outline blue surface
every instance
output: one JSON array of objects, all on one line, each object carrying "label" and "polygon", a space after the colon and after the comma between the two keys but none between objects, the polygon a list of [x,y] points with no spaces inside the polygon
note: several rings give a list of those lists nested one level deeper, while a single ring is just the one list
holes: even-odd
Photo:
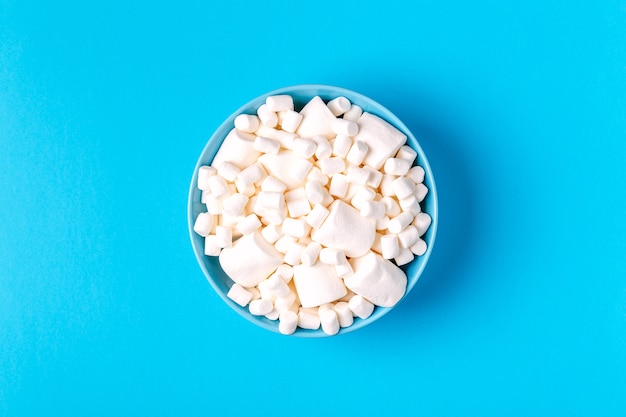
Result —
[{"label": "blue surface", "polygon": [[[220,2],[144,2],[39,2],[8,0],[0,2],[0,416],[81,415],[302,415],[513,415],[624,416],[626,412],[626,12],[624,1],[436,2]],[[392,110],[419,138],[433,168],[439,193],[439,228],[435,250],[420,282],[397,308],[367,328],[334,339],[290,339],[258,328],[231,311],[206,282],[192,252],[186,226],[187,190],[196,160],[213,130],[244,102],[275,88],[302,83],[325,83],[360,91]]]}]

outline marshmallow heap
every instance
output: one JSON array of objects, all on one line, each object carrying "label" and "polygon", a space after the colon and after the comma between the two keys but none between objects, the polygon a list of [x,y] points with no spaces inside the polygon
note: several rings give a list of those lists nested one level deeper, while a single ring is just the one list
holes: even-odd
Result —
[{"label": "marshmallow heap", "polygon": [[376,306],[392,307],[406,294],[407,277],[399,267],[424,254],[427,248],[422,237],[430,226],[431,216],[421,211],[421,204],[429,190],[423,183],[425,170],[416,163],[417,152],[406,145],[406,136],[386,121],[361,109],[344,97],[338,97],[326,103],[316,95],[297,113],[291,95],[269,96],[254,115],[243,114],[236,117],[233,128],[224,140],[211,165],[199,167],[198,184],[207,211],[199,214],[195,221],[194,231],[205,238],[205,255],[218,257],[222,268],[234,282],[228,293],[229,298],[255,315],[279,321],[279,332],[292,335],[297,328],[322,330],[329,335],[335,335],[340,328],[352,325],[354,318],[364,319],[370,316]]}]

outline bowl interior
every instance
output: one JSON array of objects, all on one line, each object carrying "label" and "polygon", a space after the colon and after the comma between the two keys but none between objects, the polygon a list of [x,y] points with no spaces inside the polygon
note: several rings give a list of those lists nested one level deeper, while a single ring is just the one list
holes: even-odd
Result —
[{"label": "bowl interior", "polygon": [[[425,170],[424,184],[430,189],[421,205],[423,211],[432,216],[432,223],[423,238],[427,244],[427,252],[401,268],[407,275],[408,281],[405,297],[415,285],[422,273],[432,251],[437,227],[437,194],[430,166],[423,151],[415,137],[397,117],[383,106],[371,99],[358,93],[343,88],[324,85],[299,85],[274,90],[252,100],[234,112],[229,118],[224,121],[210,138],[202,152],[194,169],[188,197],[188,226],[194,253],[208,281],[224,301],[233,309],[246,319],[264,328],[278,333],[278,321],[269,320],[263,316],[255,316],[250,314],[247,308],[242,308],[231,300],[226,295],[233,283],[220,266],[218,258],[204,255],[204,238],[193,232],[193,225],[199,213],[206,211],[205,205],[201,203],[201,191],[196,187],[199,166],[210,164],[227,134],[234,126],[234,118],[241,113],[255,114],[258,107],[263,104],[268,96],[287,93],[293,97],[296,111],[300,110],[310,99],[317,95],[326,101],[340,96],[344,96],[367,112],[377,115],[388,122],[407,135],[407,142],[418,154],[416,162]],[[356,317],[352,326],[340,329],[339,334],[347,333],[361,328],[388,313],[392,308],[376,307],[372,315],[364,320]],[[307,330],[298,328],[293,335],[303,337],[324,337],[328,336],[321,330]]]}]

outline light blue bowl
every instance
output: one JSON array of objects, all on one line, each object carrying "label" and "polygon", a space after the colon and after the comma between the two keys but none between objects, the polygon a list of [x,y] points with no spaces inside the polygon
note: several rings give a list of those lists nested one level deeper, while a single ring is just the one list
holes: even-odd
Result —
[{"label": "light blue bowl", "polygon": [[[194,169],[188,197],[188,227],[194,252],[200,266],[210,284],[219,295],[232,309],[251,322],[266,329],[278,333],[278,321],[273,321],[264,317],[251,315],[247,308],[243,308],[229,299],[226,295],[233,283],[220,266],[218,258],[204,255],[204,239],[193,231],[194,222],[199,213],[206,211],[206,207],[201,202],[201,193],[196,186],[199,166],[210,164],[227,134],[234,126],[234,118],[241,113],[255,114],[258,107],[263,104],[268,96],[282,94],[292,95],[297,110],[301,109],[310,99],[317,95],[326,101],[340,96],[344,96],[367,112],[377,115],[393,125],[407,135],[407,143],[418,153],[417,162],[425,171],[424,184],[430,189],[422,205],[422,211],[428,213],[432,218],[432,224],[423,238],[427,244],[426,254],[416,258],[410,263],[402,267],[408,278],[407,290],[403,300],[415,285],[422,273],[431,254],[436,234],[438,217],[436,188],[431,169],[424,153],[417,140],[405,125],[394,114],[378,103],[362,94],[339,87],[312,84],[286,87],[269,92],[252,100],[237,110],[223,122],[207,142]],[[372,315],[364,320],[356,318],[352,326],[341,329],[338,334],[345,334],[364,327],[385,315],[393,308],[376,307]],[[301,337],[328,337],[322,330],[307,330],[298,328],[293,335]]]}]

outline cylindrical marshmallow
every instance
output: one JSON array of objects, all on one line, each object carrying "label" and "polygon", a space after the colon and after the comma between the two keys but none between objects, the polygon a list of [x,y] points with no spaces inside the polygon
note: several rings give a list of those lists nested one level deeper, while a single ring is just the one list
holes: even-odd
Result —
[{"label": "cylindrical marshmallow", "polygon": [[251,301],[249,305],[249,312],[253,315],[258,316],[262,316],[267,314],[271,312],[273,308],[272,302],[270,300],[261,298],[256,300]]},{"label": "cylindrical marshmallow", "polygon": [[278,122],[278,118],[275,112],[268,109],[265,103],[257,109],[257,114],[262,124],[268,127],[275,127]]},{"label": "cylindrical marshmallow", "polygon": [[216,244],[221,248],[228,248],[232,247],[232,228],[228,226],[224,226],[218,225],[216,228]]},{"label": "cylindrical marshmallow", "polygon": [[341,118],[334,121],[332,125],[332,129],[335,134],[340,135],[354,136],[358,133],[359,127],[357,123],[349,120],[341,119]]},{"label": "cylindrical marshmallow", "polygon": [[401,208],[398,203],[395,199],[389,196],[383,196],[380,201],[384,204],[385,208],[385,214],[391,217],[395,217],[396,216],[402,212]]},{"label": "cylindrical marshmallow", "polygon": [[350,149],[352,145],[352,140],[349,136],[345,135],[337,135],[333,143],[333,155],[339,157],[345,158]]},{"label": "cylindrical marshmallow", "polygon": [[315,229],[319,228],[329,214],[329,210],[322,205],[318,204],[313,207],[310,213],[306,216],[305,220],[311,227]]},{"label": "cylindrical marshmallow", "polygon": [[281,297],[277,297],[274,303],[274,307],[277,311],[282,312],[289,309],[293,304],[296,300],[296,294],[288,288],[288,290],[285,296]]},{"label": "cylindrical marshmallow", "polygon": [[428,192],[428,188],[422,183],[420,183],[415,185],[414,195],[419,202],[423,201],[426,196]]},{"label": "cylindrical marshmallow", "polygon": [[363,161],[367,153],[368,149],[368,145],[364,142],[356,140],[347,155],[346,158],[351,164],[356,165],[360,165]]},{"label": "cylindrical marshmallow", "polygon": [[432,221],[431,216],[426,213],[423,212],[416,215],[412,223],[418,230],[420,236],[424,235],[428,229]]},{"label": "cylindrical marshmallow", "polygon": [[285,204],[284,195],[278,192],[267,192],[263,191],[257,194],[257,205],[264,208],[271,209],[279,209],[283,208]]},{"label": "cylindrical marshmallow", "polygon": [[380,193],[384,196],[395,196],[394,191],[392,186],[393,182],[398,178],[396,176],[388,174],[383,174],[380,184]]},{"label": "cylindrical marshmallow", "polygon": [[357,294],[357,295],[353,296],[348,303],[350,310],[357,316],[362,319],[368,318],[372,313],[374,309],[374,304],[368,301],[361,296]]},{"label": "cylindrical marshmallow", "polygon": [[336,265],[335,266],[335,270],[337,274],[340,278],[344,278],[349,276],[353,274],[354,272],[349,262],[344,262],[344,263]]},{"label": "cylindrical marshmallow", "polygon": [[209,166],[201,166],[198,171],[197,184],[198,189],[208,191],[209,189],[208,178],[216,174],[217,172],[216,168]]},{"label": "cylindrical marshmallow", "polygon": [[318,182],[323,186],[327,185],[329,181],[329,177],[321,172],[321,171],[317,166],[313,166],[309,172],[310,173],[306,176],[308,181],[313,181]]},{"label": "cylindrical marshmallow", "polygon": [[345,175],[337,173],[337,174],[333,175],[330,181],[329,193],[333,196],[335,196],[339,198],[343,198],[346,194],[348,189],[348,183],[347,178]]},{"label": "cylindrical marshmallow", "polygon": [[327,104],[327,106],[332,113],[336,117],[340,116],[346,112],[351,109],[351,103],[346,97],[340,96],[330,100]]},{"label": "cylindrical marshmallow", "polygon": [[376,219],[376,230],[386,230],[388,227],[388,225],[390,218],[386,215],[379,219]]},{"label": "cylindrical marshmallow", "polygon": [[279,318],[280,314],[274,307],[269,313],[264,316],[269,320],[276,320]]},{"label": "cylindrical marshmallow", "polygon": [[279,314],[279,332],[285,335],[289,335],[293,334],[296,330],[298,323],[298,315],[294,312],[289,310],[285,310]]},{"label": "cylindrical marshmallow", "polygon": [[293,277],[293,269],[290,265],[282,264],[276,269],[276,273],[281,276],[286,283],[289,283]]},{"label": "cylindrical marshmallow", "polygon": [[378,188],[380,185],[382,180],[383,174],[383,173],[368,166],[366,166],[362,169],[368,170],[369,174],[367,185],[373,188]]},{"label": "cylindrical marshmallow", "polygon": [[394,259],[395,263],[399,266],[405,265],[409,263],[414,260],[414,255],[409,248],[400,248],[400,250],[398,254]]},{"label": "cylindrical marshmallow", "polygon": [[346,178],[349,183],[358,184],[356,185],[366,186],[368,182],[370,174],[368,170],[354,166],[350,166],[347,171]]},{"label": "cylindrical marshmallow", "polygon": [[248,133],[254,133],[258,128],[260,123],[258,117],[254,115],[240,114],[235,118],[234,123],[235,128],[241,131]]},{"label": "cylindrical marshmallow", "polygon": [[273,192],[284,193],[286,189],[286,185],[282,182],[276,178],[268,175],[261,183],[261,191]]},{"label": "cylindrical marshmallow", "polygon": [[294,110],[294,104],[293,99],[291,95],[273,95],[275,96],[270,96],[266,98],[265,104],[268,110],[274,112],[282,111],[287,110]]},{"label": "cylindrical marshmallow", "polygon": [[320,321],[322,329],[326,334],[330,335],[334,335],[338,333],[340,327],[337,315],[335,311],[331,309],[326,309],[319,312]]},{"label": "cylindrical marshmallow", "polygon": [[218,175],[214,175],[208,178],[208,182],[211,194],[216,198],[220,199],[224,197],[229,194],[230,194],[230,190],[224,178]]},{"label": "cylindrical marshmallow", "polygon": [[254,214],[250,214],[244,218],[244,219],[237,223],[236,228],[242,235],[246,235],[251,233],[259,229],[262,225],[258,217]]},{"label": "cylindrical marshmallow", "polygon": [[420,166],[415,166],[411,168],[407,174],[408,179],[409,178],[417,184],[422,183],[424,179],[425,173],[424,169]]},{"label": "cylindrical marshmallow", "polygon": [[337,157],[330,157],[332,158],[319,159],[318,162],[319,167],[323,173],[329,176],[332,176],[345,170],[345,163],[344,159]]},{"label": "cylindrical marshmallow", "polygon": [[273,154],[277,154],[280,149],[280,143],[273,139],[268,138],[261,136],[256,136],[253,146],[255,150],[260,151],[258,152]]},{"label": "cylindrical marshmallow", "polygon": [[221,214],[223,209],[222,206],[222,200],[217,198],[213,195],[211,194],[207,194],[206,196],[205,203],[207,207],[207,212],[213,215],[217,215]]},{"label": "cylindrical marshmallow", "polygon": [[214,221],[214,216],[207,212],[204,212],[199,214],[194,223],[193,230],[201,236],[205,237],[210,234],[213,227]]},{"label": "cylindrical marshmallow", "polygon": [[406,228],[399,233],[397,235],[399,243],[402,248],[407,248],[413,245],[419,238],[419,233],[416,227],[412,225],[408,225]]},{"label": "cylindrical marshmallow", "polygon": [[397,153],[395,157],[399,159],[403,159],[408,161],[411,166],[415,160],[417,156],[417,152],[414,149],[407,145],[402,145],[404,146],[401,146]]},{"label": "cylindrical marshmallow", "polygon": [[427,245],[425,241],[421,239],[419,239],[409,248],[411,252],[417,256],[421,256],[425,253],[427,249]]},{"label": "cylindrical marshmallow", "polygon": [[295,266],[301,263],[302,254],[305,248],[304,245],[297,243],[293,243],[287,250],[284,257],[284,262],[291,266]]},{"label": "cylindrical marshmallow", "polygon": [[296,138],[293,143],[292,147],[293,151],[303,157],[308,159],[314,155],[317,148],[316,144],[313,140],[305,138]]},{"label": "cylindrical marshmallow", "polygon": [[303,238],[309,235],[310,230],[310,226],[306,223],[304,219],[298,218],[287,218],[283,221],[282,228],[282,233],[298,238]]},{"label": "cylindrical marshmallow", "polygon": [[253,294],[240,285],[235,282],[228,291],[227,296],[229,298],[242,307],[245,307],[252,299]]},{"label": "cylindrical marshmallow", "polygon": [[292,133],[296,131],[302,120],[303,116],[299,113],[292,110],[286,110],[283,114],[281,122],[281,128],[285,131]]},{"label": "cylindrical marshmallow", "polygon": [[391,185],[393,192],[399,200],[406,198],[413,194],[415,190],[416,184],[408,178],[404,177],[399,177],[392,182]]},{"label": "cylindrical marshmallow", "polygon": [[411,163],[409,160],[396,158],[390,158],[385,161],[383,169],[385,173],[395,175],[401,176],[406,175],[411,167]]},{"label": "cylindrical marshmallow", "polygon": [[243,169],[237,176],[237,180],[241,181],[242,185],[247,186],[251,185],[262,179],[266,175],[262,167],[259,164],[255,163]]},{"label": "cylindrical marshmallow", "polygon": [[381,242],[382,256],[385,259],[392,259],[398,255],[400,250],[397,237],[393,234],[384,235],[380,238]]},{"label": "cylindrical marshmallow", "polygon": [[321,245],[316,242],[310,242],[302,253],[301,259],[301,263],[307,266],[311,266],[316,263],[318,257],[321,250]]},{"label": "cylindrical marshmallow", "polygon": [[204,254],[208,256],[219,256],[221,251],[221,249],[217,244],[217,240],[215,235],[212,234],[205,237]]},{"label": "cylindrical marshmallow", "polygon": [[397,216],[391,219],[388,224],[388,229],[390,233],[397,234],[404,230],[409,224],[413,221],[414,217],[411,213],[407,212],[402,212]]},{"label": "cylindrical marshmallow", "polygon": [[235,193],[223,199],[222,202],[223,211],[235,216],[242,215],[245,207],[249,200],[247,196],[239,193]]},{"label": "cylindrical marshmallow", "polygon": [[353,323],[353,316],[352,312],[349,307],[348,303],[343,301],[335,303],[334,309],[337,315],[340,327],[350,327]]},{"label": "cylindrical marshmallow", "polygon": [[317,145],[315,155],[317,159],[323,159],[330,158],[332,154],[332,148],[326,137],[321,135],[316,135],[311,138]]},{"label": "cylindrical marshmallow", "polygon": [[306,197],[295,200],[289,201],[287,204],[287,208],[290,216],[295,218],[296,217],[300,217],[308,214],[311,210],[310,203]]},{"label": "cylindrical marshmallow", "polygon": [[343,119],[352,121],[357,122],[361,116],[363,112],[362,108],[358,105],[352,104],[349,110],[344,113],[343,115]]},{"label": "cylindrical marshmallow", "polygon": [[310,203],[314,205],[322,202],[324,198],[324,190],[322,186],[319,182],[313,181],[307,181],[305,188],[306,196]]},{"label": "cylindrical marshmallow", "polygon": [[385,215],[385,207],[383,203],[379,201],[367,200],[361,204],[360,211],[362,216],[367,217],[371,217],[377,219],[382,219]]},{"label": "cylindrical marshmallow", "polygon": [[267,280],[267,287],[277,298],[284,297],[288,295],[290,291],[288,286],[279,274],[273,273]]},{"label": "cylindrical marshmallow", "polygon": [[274,245],[277,251],[278,251],[284,254],[288,251],[290,247],[296,243],[297,239],[292,236],[288,235],[283,235],[276,241]]},{"label": "cylindrical marshmallow", "polygon": [[402,211],[409,212],[415,216],[421,212],[421,207],[419,202],[415,195],[412,195],[408,197],[399,201],[400,206]]},{"label": "cylindrical marshmallow", "polygon": [[271,224],[266,226],[261,230],[261,234],[268,243],[275,243],[282,235],[283,237],[282,229],[281,225]]},{"label": "cylindrical marshmallow", "polygon": [[333,265],[339,265],[347,262],[346,257],[344,252],[340,250],[332,248],[322,248],[319,254],[319,258],[321,262],[326,264]]},{"label": "cylindrical marshmallow", "polygon": [[298,327],[305,329],[315,330],[319,329],[321,323],[320,318],[316,313],[306,311],[301,309],[298,314]]}]

